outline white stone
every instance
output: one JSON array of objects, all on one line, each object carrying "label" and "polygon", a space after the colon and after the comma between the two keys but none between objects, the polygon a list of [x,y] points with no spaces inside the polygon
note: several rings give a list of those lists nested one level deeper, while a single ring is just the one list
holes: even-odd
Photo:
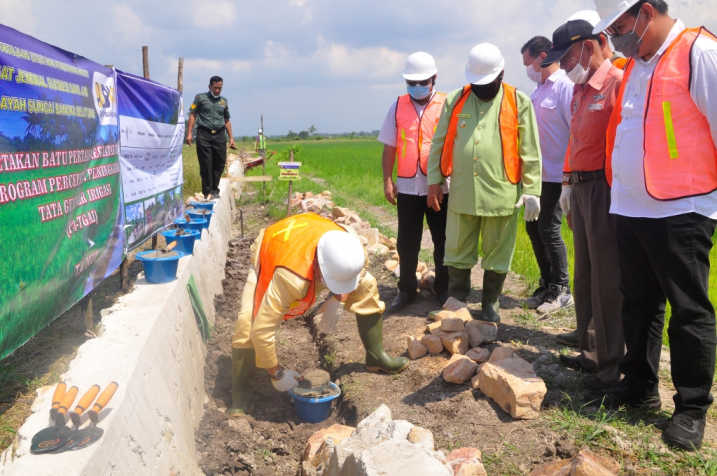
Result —
[{"label": "white stone", "polygon": [[429,450],[434,450],[435,448],[434,436],[432,432],[424,427],[414,426],[409,433],[407,437],[408,441],[415,444],[422,446]]}]

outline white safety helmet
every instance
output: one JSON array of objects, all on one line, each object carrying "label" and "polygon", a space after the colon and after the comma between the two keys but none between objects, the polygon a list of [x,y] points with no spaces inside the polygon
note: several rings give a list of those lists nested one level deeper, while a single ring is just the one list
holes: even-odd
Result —
[{"label": "white safety helmet", "polygon": [[344,231],[333,230],[326,233],[319,239],[317,251],[318,264],[324,281],[331,292],[335,294],[344,294],[352,292],[357,288],[360,274],[365,264],[365,256],[363,247],[360,241],[356,236]]},{"label": "white safety helmet", "polygon": [[591,24],[594,28],[599,23],[601,18],[597,11],[593,10],[580,10],[569,17],[566,21],[566,23],[570,21],[577,20],[584,20]]},{"label": "white safety helmet", "polygon": [[410,81],[423,81],[437,74],[437,68],[433,56],[425,52],[420,51],[410,54],[407,58],[403,74],[403,79]]},{"label": "white safety helmet", "polygon": [[469,53],[467,63],[465,69],[466,78],[469,83],[477,85],[485,85],[494,81],[504,69],[505,65],[505,61],[503,56],[498,47],[490,43],[480,43],[472,48]]},{"label": "white safety helmet", "polygon": [[598,34],[605,30],[621,16],[637,3],[640,0],[594,0],[601,20],[593,29],[593,34]]}]

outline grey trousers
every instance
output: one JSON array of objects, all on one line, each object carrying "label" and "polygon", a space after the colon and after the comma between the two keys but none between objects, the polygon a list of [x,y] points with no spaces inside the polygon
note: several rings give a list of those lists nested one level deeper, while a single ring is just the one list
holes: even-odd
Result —
[{"label": "grey trousers", "polygon": [[576,308],[577,326],[580,350],[585,357],[596,364],[598,378],[605,383],[614,383],[620,378],[620,365],[625,355],[625,345],[621,318],[623,298],[620,289],[620,269],[618,255],[615,215],[609,215],[610,201],[610,190],[604,178],[572,185],[571,212],[575,255],[574,272],[574,296]]}]

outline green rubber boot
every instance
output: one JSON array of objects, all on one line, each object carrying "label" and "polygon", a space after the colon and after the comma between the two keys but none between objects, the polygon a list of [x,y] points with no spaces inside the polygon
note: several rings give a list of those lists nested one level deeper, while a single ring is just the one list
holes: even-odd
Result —
[{"label": "green rubber boot", "polygon": [[366,365],[368,370],[375,372],[379,371],[391,374],[401,372],[409,363],[408,359],[404,357],[393,358],[388,355],[383,348],[382,337],[382,326],[383,318],[382,314],[372,314],[370,315],[356,316],[357,324],[360,337],[366,352]]},{"label": "green rubber boot", "polygon": [[244,415],[248,409],[250,398],[250,394],[249,377],[255,365],[255,352],[253,348],[247,349],[232,349],[232,403],[231,407],[228,411],[229,416],[235,416]]},{"label": "green rubber boot", "polygon": [[447,265],[448,275],[448,290],[447,292],[448,296],[460,300],[458,301],[466,302],[466,301],[471,289],[471,269],[460,269],[448,266]]},{"label": "green rubber boot", "polygon": [[482,305],[482,309],[479,320],[494,322],[500,322],[499,305],[499,300],[507,274],[486,270],[484,273],[483,284]]}]

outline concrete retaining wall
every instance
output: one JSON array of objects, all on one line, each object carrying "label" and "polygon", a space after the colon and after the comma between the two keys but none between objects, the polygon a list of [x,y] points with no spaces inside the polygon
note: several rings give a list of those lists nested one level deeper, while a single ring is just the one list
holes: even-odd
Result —
[{"label": "concrete retaining wall", "polygon": [[166,284],[149,284],[141,274],[132,290],[121,298],[109,309],[102,311],[102,331],[100,336],[84,343],[62,379],[70,386],[75,385],[83,392],[96,382],[103,388],[114,379],[120,385],[98,426],[104,429],[104,436],[91,446],[81,450],[56,454],[30,455],[30,442],[34,434],[49,424],[49,413],[54,386],[40,389],[32,408],[33,412],[20,429],[13,445],[0,456],[0,475],[136,475],[201,474],[196,457],[194,434],[202,414],[205,399],[204,372],[206,349],[197,326],[186,286],[190,276],[194,275],[210,325],[215,322],[214,296],[221,293],[233,215],[233,206],[227,182],[222,181],[220,201],[215,205],[215,213],[208,230],[204,230],[201,241],[196,243],[194,255],[180,260],[177,280]]}]

